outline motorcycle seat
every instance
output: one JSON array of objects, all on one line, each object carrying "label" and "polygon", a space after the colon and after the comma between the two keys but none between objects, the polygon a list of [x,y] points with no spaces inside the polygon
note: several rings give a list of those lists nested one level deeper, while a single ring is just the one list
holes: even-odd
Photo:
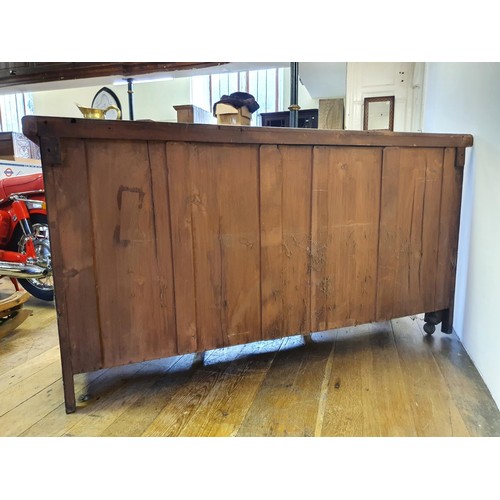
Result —
[{"label": "motorcycle seat", "polygon": [[14,177],[6,178],[0,180],[0,200],[6,199],[11,195],[16,193],[25,193],[43,190],[44,188],[43,176],[40,172],[36,174],[32,174]]}]

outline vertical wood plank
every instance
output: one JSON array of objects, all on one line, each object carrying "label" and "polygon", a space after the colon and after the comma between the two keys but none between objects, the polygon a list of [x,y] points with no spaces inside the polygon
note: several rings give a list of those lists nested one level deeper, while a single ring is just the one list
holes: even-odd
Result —
[{"label": "vertical wood plank", "polygon": [[422,234],[414,233],[412,245],[421,245],[420,265],[418,269],[420,273],[421,293],[423,297],[424,312],[442,308],[436,301],[436,281],[440,279],[437,274],[438,258],[440,239],[441,195],[443,176],[443,158],[444,150],[435,148],[426,158],[424,185],[424,199],[422,205]]},{"label": "vertical wood plank", "polygon": [[178,236],[174,243],[174,264],[179,341],[183,335],[180,320],[185,322],[196,338],[194,350],[202,350],[254,341],[261,339],[260,309],[260,256],[258,150],[253,146],[169,144],[169,164],[171,172],[170,188],[172,195],[172,222],[174,231]]},{"label": "vertical wood plank", "polygon": [[[221,214],[221,229],[224,236],[224,268],[226,308],[227,331],[224,339],[225,345],[234,345],[262,339],[261,330],[260,252],[259,171],[258,146],[249,146],[231,146],[223,148],[223,152],[219,180],[222,191],[219,196],[219,210]],[[215,155],[216,162],[221,160]]]},{"label": "vertical wood plank", "polygon": [[[151,188],[151,174],[148,151],[146,142],[87,141],[87,149],[89,176],[89,184],[95,241],[99,312],[102,331],[103,359],[108,366],[140,361],[170,354],[165,343],[165,325],[160,302],[160,279],[157,262],[156,229],[153,219],[153,208]],[[160,228],[161,238],[168,234],[168,228]]]},{"label": "vertical wood plank", "polygon": [[381,148],[314,147],[313,168],[311,270],[311,325],[313,331],[323,330],[373,321],[375,317],[378,229],[379,217],[381,169]]},{"label": "vertical wood plank", "polygon": [[182,354],[197,351],[196,324],[195,273],[194,268],[191,190],[191,174],[188,159],[189,149],[187,144],[181,143],[167,143],[166,147],[167,155],[169,194],[171,214],[172,248],[177,334],[178,353]]},{"label": "vertical wood plank", "polygon": [[158,270],[159,287],[158,291],[163,318],[165,355],[178,354],[175,308],[175,297],[172,254],[172,236],[167,164],[165,142],[152,142],[147,145],[150,161],[153,215],[154,231],[156,235],[155,241],[156,263]]},{"label": "vertical wood plank", "polygon": [[446,148],[444,152],[443,175],[439,231],[439,240],[438,261],[436,275],[436,309],[442,309],[450,307],[453,303],[454,299],[455,283],[460,215],[463,169],[455,166],[455,149]]},{"label": "vertical wood plank", "polygon": [[377,316],[379,320],[399,317],[435,309],[435,286],[438,258],[443,153],[442,149],[385,148],[382,181],[382,199],[380,229]]},{"label": "vertical wood plank", "polygon": [[227,270],[225,266],[227,238],[225,232],[223,219],[226,214],[221,213],[219,203],[222,196],[222,185],[229,180],[220,178],[223,158],[217,158],[217,152],[213,148],[200,145],[188,145],[187,166],[190,170],[190,185],[193,249],[193,259],[195,282],[196,318],[197,330],[196,330],[198,350],[204,350],[224,346],[224,336],[228,328],[226,311],[228,305],[226,298],[228,291],[226,281],[226,274]]},{"label": "vertical wood plank", "polygon": [[283,302],[282,296],[283,282],[281,273],[283,265],[282,260],[283,252],[282,248],[283,228],[283,168],[281,155],[277,146],[261,146],[260,153],[260,184],[261,198],[260,202],[261,218],[261,280],[262,306],[262,332],[263,338],[275,338],[281,336],[284,330],[283,321],[284,321],[282,308]]},{"label": "vertical wood plank", "polygon": [[262,146],[260,151],[261,221],[262,254],[261,269],[262,291],[262,326],[264,339],[310,332],[310,253],[311,231],[311,172],[312,152],[310,147]]},{"label": "vertical wood plank", "polygon": [[87,175],[87,159],[84,142],[80,140],[66,140],[62,145],[61,153],[65,160],[64,166],[44,166],[44,173],[52,251],[59,333],[65,378],[69,379],[69,374],[97,370],[103,366],[97,301],[95,293],[96,285],[94,259],[92,216],[89,203],[89,187]]}]

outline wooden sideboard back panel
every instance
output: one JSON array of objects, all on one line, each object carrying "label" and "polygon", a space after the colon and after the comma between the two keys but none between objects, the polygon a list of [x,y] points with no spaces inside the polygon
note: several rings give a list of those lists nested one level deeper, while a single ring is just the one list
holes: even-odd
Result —
[{"label": "wooden sideboard back panel", "polygon": [[451,136],[360,133],[261,129],[254,127],[109,122],[31,117],[25,120],[25,133],[40,141],[49,213],[60,339],[68,411],[75,411],[71,399],[72,375],[127,363],[370,322],[452,308],[453,300],[462,176],[457,160],[472,142],[471,136]]},{"label": "wooden sideboard back panel", "polygon": [[455,168],[453,151],[436,148],[407,149],[395,148],[386,148],[383,162],[382,185],[382,195],[383,204],[380,216],[380,240],[379,244],[377,318],[385,319],[404,316],[413,311],[429,311],[447,308],[450,300],[450,282],[454,278],[456,245],[450,245],[449,237],[442,238],[452,230],[456,237],[458,233],[458,220],[452,221],[451,216],[459,212],[460,206],[459,191],[454,192],[454,199],[450,199],[449,185],[450,175],[459,175]]}]

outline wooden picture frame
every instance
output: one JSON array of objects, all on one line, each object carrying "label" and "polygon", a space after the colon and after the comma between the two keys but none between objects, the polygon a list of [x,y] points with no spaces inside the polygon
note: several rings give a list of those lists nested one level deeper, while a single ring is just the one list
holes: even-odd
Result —
[{"label": "wooden picture frame", "polygon": [[382,96],[380,97],[368,97],[364,99],[364,109],[363,130],[383,130],[394,131],[394,116],[395,96]]}]

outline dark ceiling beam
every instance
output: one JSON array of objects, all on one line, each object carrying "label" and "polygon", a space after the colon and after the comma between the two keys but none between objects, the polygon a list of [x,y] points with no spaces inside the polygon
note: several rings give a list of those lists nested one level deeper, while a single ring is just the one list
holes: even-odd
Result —
[{"label": "dark ceiling beam", "polygon": [[70,80],[75,80],[111,76],[121,76],[125,78],[134,76],[157,73],[203,68],[217,66],[226,63],[216,62],[76,62],[1,62],[0,66],[0,88],[28,84]]}]

